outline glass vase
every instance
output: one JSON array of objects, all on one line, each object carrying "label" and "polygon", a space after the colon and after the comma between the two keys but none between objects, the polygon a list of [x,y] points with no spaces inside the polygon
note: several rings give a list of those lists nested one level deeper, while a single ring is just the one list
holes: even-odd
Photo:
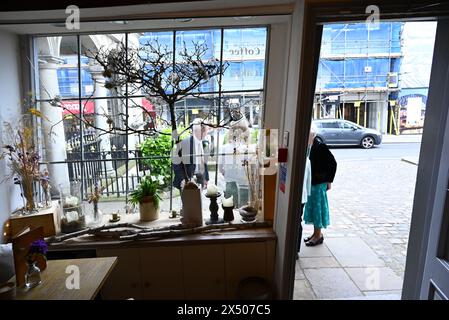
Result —
[{"label": "glass vase", "polygon": [[27,271],[25,275],[25,286],[30,289],[38,285],[42,282],[41,279],[41,271],[39,267],[37,265],[37,261],[28,261],[27,264]]},{"label": "glass vase", "polygon": [[50,188],[49,189],[48,187],[44,189],[44,206],[47,208],[51,207],[52,203],[51,201],[51,197]]},{"label": "glass vase", "polygon": [[34,201],[34,191],[33,178],[31,177],[22,177],[21,182],[22,194],[24,201],[24,208],[23,213],[26,214],[31,214],[37,212],[36,207]]},{"label": "glass vase", "polygon": [[98,207],[98,203],[99,202],[95,201],[93,203],[93,217],[92,217],[94,225],[102,222],[102,214],[101,209],[100,211]]},{"label": "glass vase", "polygon": [[60,193],[62,206],[61,227],[61,232],[66,234],[78,231],[83,229],[86,227],[86,223],[84,214],[82,206],[81,191],[81,186],[80,182],[71,182],[70,185],[60,186]]}]

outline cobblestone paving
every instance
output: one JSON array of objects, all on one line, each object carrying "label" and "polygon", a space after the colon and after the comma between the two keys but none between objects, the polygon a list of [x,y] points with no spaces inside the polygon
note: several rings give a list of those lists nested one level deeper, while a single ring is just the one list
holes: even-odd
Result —
[{"label": "cobblestone paving", "polygon": [[[323,232],[325,237],[342,237],[359,236],[373,249],[382,260],[400,276],[403,277],[409,232],[415,185],[416,181],[417,166],[412,164],[397,160],[338,161],[337,173],[332,188],[328,194],[329,198],[331,225]],[[312,226],[306,225],[304,229],[304,236],[311,234]]]}]

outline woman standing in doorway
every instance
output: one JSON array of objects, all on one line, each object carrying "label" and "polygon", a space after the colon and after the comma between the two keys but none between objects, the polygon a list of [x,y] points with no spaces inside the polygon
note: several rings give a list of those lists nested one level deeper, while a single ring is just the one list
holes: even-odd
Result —
[{"label": "woman standing in doorway", "polygon": [[313,143],[311,147],[309,157],[311,164],[312,182],[311,193],[308,197],[304,210],[304,220],[306,224],[314,224],[314,231],[313,235],[304,239],[306,246],[314,246],[323,243],[324,237],[321,231],[322,228],[326,228],[329,224],[329,208],[328,204],[327,191],[331,189],[331,185],[333,181],[336,172],[337,164],[334,157],[330,151],[326,144],[316,139],[316,135],[317,131],[316,127],[312,123],[311,132],[314,137]]}]

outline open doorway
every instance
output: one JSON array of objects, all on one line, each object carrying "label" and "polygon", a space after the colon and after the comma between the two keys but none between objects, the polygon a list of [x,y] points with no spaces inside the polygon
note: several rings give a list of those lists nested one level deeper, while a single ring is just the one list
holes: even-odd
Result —
[{"label": "open doorway", "polygon": [[[306,247],[301,238],[301,249],[295,268],[294,299],[401,299],[410,226],[425,116],[436,29],[436,22],[386,21],[379,24],[377,29],[372,30],[366,23],[344,23],[323,25],[323,30],[314,102],[313,117],[319,139],[328,145],[338,164],[337,171],[331,190],[327,192],[330,210],[330,225],[323,232],[325,239],[322,245]],[[303,238],[313,234],[313,226],[303,223]],[[372,143],[366,143],[366,137],[372,138]]]}]

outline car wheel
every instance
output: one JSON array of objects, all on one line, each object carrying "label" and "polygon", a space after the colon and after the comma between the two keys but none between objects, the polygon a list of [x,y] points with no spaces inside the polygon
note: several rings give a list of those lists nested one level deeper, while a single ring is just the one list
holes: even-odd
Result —
[{"label": "car wheel", "polygon": [[322,138],[317,136],[316,139],[319,143],[323,143],[323,139]]},{"label": "car wheel", "polygon": [[373,147],[374,145],[374,138],[370,136],[367,136],[363,138],[361,142],[361,146],[365,149],[369,149]]}]

